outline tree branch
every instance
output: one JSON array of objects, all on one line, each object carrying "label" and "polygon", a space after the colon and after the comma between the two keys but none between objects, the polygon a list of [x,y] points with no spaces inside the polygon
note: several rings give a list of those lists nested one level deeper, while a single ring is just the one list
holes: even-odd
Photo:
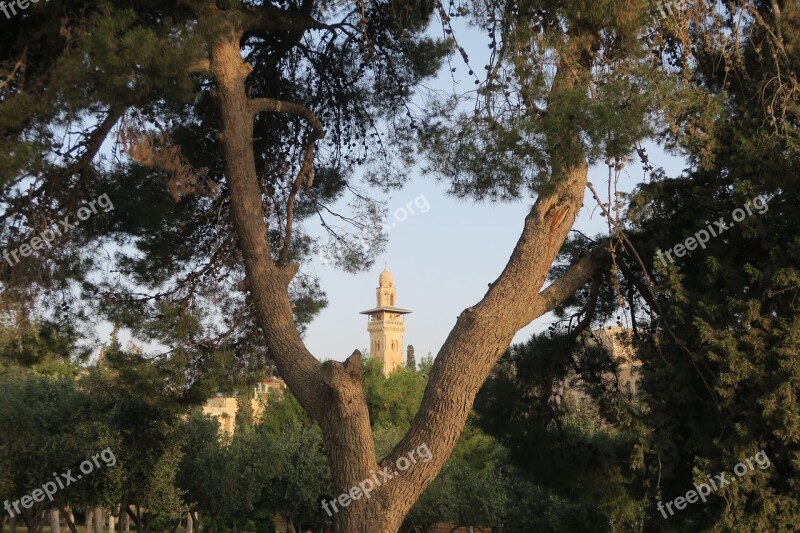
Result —
[{"label": "tree branch", "polygon": [[250,99],[250,107],[253,114],[256,115],[262,112],[266,112],[282,114],[290,114],[305,119],[313,129],[316,140],[324,138],[325,134],[321,121],[318,118],[309,108],[297,103],[268,98]]},{"label": "tree branch", "polygon": [[287,261],[290,248],[293,226],[294,206],[297,193],[303,184],[310,188],[313,184],[313,164],[316,142],[324,137],[325,133],[321,121],[310,109],[296,103],[267,98],[250,100],[250,107],[254,116],[261,112],[265,112],[289,114],[303,118],[308,122],[312,129],[306,140],[305,156],[300,170],[292,185],[287,202],[287,215],[284,242],[278,260],[278,265],[284,265]]},{"label": "tree branch", "polygon": [[583,164],[564,171],[551,193],[539,197],[528,215],[520,238],[504,270],[479,303],[463,311],[435,359],[420,408],[410,430],[382,464],[390,464],[419,444],[427,443],[433,457],[431,461],[414,465],[386,490],[385,498],[399,498],[429,483],[446,461],[469,413],[476,393],[518,330],[570,297],[593,276],[599,264],[592,254],[584,257],[544,291],[540,292],[551,266],[570,230],[582,204],[588,168]]},{"label": "tree branch", "polygon": [[565,302],[569,298],[589,280],[594,276],[598,269],[605,266],[610,256],[608,240],[598,245],[572,265],[558,278],[545,289],[538,294],[540,299],[537,304],[542,314],[549,312]]},{"label": "tree branch", "polygon": [[253,6],[245,9],[246,17],[243,28],[244,32],[262,31],[275,32],[303,32],[312,29],[328,29],[329,26],[316,20],[304,10],[294,11],[288,11],[277,8],[267,3],[261,6]]}]

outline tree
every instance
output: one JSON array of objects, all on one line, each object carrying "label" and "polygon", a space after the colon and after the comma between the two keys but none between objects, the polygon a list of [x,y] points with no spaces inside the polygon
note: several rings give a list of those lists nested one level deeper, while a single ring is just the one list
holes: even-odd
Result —
[{"label": "tree", "polygon": [[93,410],[118,439],[117,465],[116,470],[121,479],[119,488],[110,499],[96,503],[128,514],[138,533],[146,533],[153,525],[163,526],[166,522],[174,523],[180,515],[183,507],[182,496],[175,482],[181,459],[181,433],[184,418],[193,404],[193,392],[181,370],[173,368],[174,361],[152,360],[144,356],[134,347],[124,351],[117,342],[112,342],[105,350],[106,367],[98,367],[89,372],[80,383],[92,398]]},{"label": "tree", "polygon": [[14,373],[60,376],[72,376],[77,369],[77,364],[88,356],[88,350],[79,348],[76,344],[79,336],[63,324],[45,321],[40,323],[32,323],[15,327],[0,325],[0,368],[5,376]]},{"label": "tree", "polygon": [[504,524],[513,530],[558,531],[641,531],[646,502],[641,480],[631,459],[639,434],[631,419],[646,419],[644,410],[626,400],[615,379],[616,364],[600,345],[574,334],[552,331],[534,336],[526,343],[512,346],[495,368],[476,398],[477,425],[508,448],[510,465],[508,477],[510,507]]},{"label": "tree", "polygon": [[[38,531],[42,524],[42,511],[54,508],[62,511],[71,530],[75,531],[75,524],[70,521],[64,509],[71,505],[84,506],[110,501],[119,490],[121,478],[120,473],[110,461],[120,447],[117,437],[93,409],[91,398],[70,379],[38,376],[6,377],[0,382],[0,427],[14,429],[0,433],[0,485],[11,504],[36,490],[32,506],[11,507],[32,533]],[[87,460],[93,465],[90,475],[81,475],[80,465]],[[107,448],[111,453],[110,457],[104,451],[98,467],[91,463],[91,458]],[[52,498],[41,496],[45,485]],[[54,478],[53,473],[58,473],[59,484]]]},{"label": "tree", "polygon": [[[709,88],[718,105],[695,117],[691,138],[706,140],[689,147],[694,166],[676,180],[656,179],[640,188],[633,204],[634,238],[648,264],[652,289],[643,276],[630,275],[645,297],[642,307],[655,310],[659,317],[651,319],[642,311],[640,351],[644,364],[645,401],[651,413],[643,433],[646,437],[639,454],[652,500],[669,501],[709,475],[732,471],[737,463],[763,450],[771,465],[713,493],[703,506],[665,517],[652,507],[648,527],[653,530],[688,529],[779,530],[794,527],[800,518],[798,489],[785,481],[798,477],[798,440],[789,437],[800,420],[800,412],[791,390],[797,390],[798,316],[797,298],[798,260],[796,245],[798,160],[800,135],[797,101],[800,64],[794,50],[800,42],[798,4],[756,3],[748,7],[750,23],[740,30],[747,38],[741,50],[731,50],[713,37],[693,53],[700,65],[695,82]],[[694,236],[709,243],[662,262],[664,252]],[[720,60],[729,65],[725,74],[713,65]],[[730,20],[715,31],[730,30]]]},{"label": "tree", "polygon": [[322,497],[330,493],[330,472],[325,458],[321,433],[316,425],[308,425],[294,421],[284,427],[280,435],[269,434],[265,440],[271,444],[272,458],[275,466],[273,472],[267,475],[267,485],[260,501],[260,508],[279,513],[288,520],[290,531],[302,532],[310,528],[314,530],[321,529],[323,522],[331,518],[323,512],[320,502]]},{"label": "tree", "polygon": [[[674,105],[669,84],[658,86],[657,47],[644,35],[652,25],[646,1],[463,3],[450,13],[432,3],[412,0],[373,0],[353,6],[336,3],[211,1],[84,4],[73,0],[56,12],[43,3],[21,14],[2,39],[3,79],[0,113],[3,153],[0,174],[6,180],[0,234],[10,250],[19,247],[22,260],[4,268],[3,291],[15,297],[14,312],[24,313],[31,301],[52,310],[58,299],[79,295],[67,308],[76,318],[87,315],[85,306],[96,306],[104,315],[146,337],[169,345],[173,365],[184,366],[189,379],[202,375],[211,354],[223,347],[241,372],[271,360],[297,400],[321,428],[335,492],[343,492],[423,443],[432,451],[432,461],[419,463],[337,514],[336,531],[395,531],[414,502],[443,468],[465,424],[476,393],[519,329],[573,297],[608,262],[607,244],[578,259],[544,290],[543,285],[581,206],[589,165],[606,158],[623,158],[651,131],[648,120],[661,100]],[[353,166],[387,159],[378,121],[399,137],[420,125],[413,115],[403,119],[411,89],[435,72],[449,44],[430,40],[423,34],[435,8],[449,32],[449,18],[465,12],[489,35],[492,56],[474,113],[462,113],[455,102],[425,124],[420,139],[433,169],[451,181],[454,194],[482,199],[519,199],[537,195],[506,267],[479,302],[463,311],[433,362],[419,410],[406,435],[380,463],[375,453],[360,356],[320,364],[302,343],[301,326],[325,303],[317,285],[297,270],[314,245],[300,224],[350,189]],[[79,211],[79,202],[103,197],[115,205],[58,239],[58,247],[21,248],[50,223]],[[343,268],[369,264],[364,248],[341,236],[322,219],[338,246],[334,250]],[[95,278],[102,256],[88,251],[112,239],[130,245],[115,257],[114,275]],[[379,248],[382,236],[369,230],[380,209],[356,191],[361,216],[352,217]],[[115,128],[127,159],[96,162],[100,148]],[[397,176],[373,164],[373,179],[386,188]],[[80,131],[59,144],[55,131]],[[36,260],[51,266],[53,271],[29,268]],[[154,405],[139,405],[150,415]]]},{"label": "tree", "polygon": [[406,368],[416,371],[416,364],[415,353],[413,345],[409,345],[407,348],[407,355]]}]

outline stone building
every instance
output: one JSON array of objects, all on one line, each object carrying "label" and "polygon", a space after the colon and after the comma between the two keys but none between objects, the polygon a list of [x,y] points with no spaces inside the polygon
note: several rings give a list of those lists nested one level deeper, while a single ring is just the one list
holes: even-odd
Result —
[{"label": "stone building", "polygon": [[611,354],[618,363],[618,369],[617,377],[620,388],[630,398],[635,397],[641,377],[641,362],[637,359],[633,345],[631,330],[620,326],[610,326],[595,330],[594,335],[598,340]]},{"label": "stone building", "polygon": [[[219,394],[207,400],[203,407],[203,413],[218,418],[221,432],[229,436],[233,435],[235,428],[235,422],[241,396],[226,396]],[[264,405],[271,393],[282,393],[286,386],[281,378],[269,377],[261,380],[255,384],[249,398],[254,416],[258,418],[263,412]]]},{"label": "stone building", "polygon": [[370,335],[370,355],[380,360],[384,376],[388,376],[394,369],[404,367],[404,355],[403,338],[406,327],[403,316],[413,311],[396,307],[396,289],[393,284],[393,276],[386,266],[384,270],[379,277],[379,286],[376,290],[377,307],[361,312],[369,317],[367,329]]},{"label": "stone building", "polygon": [[[638,391],[641,378],[641,363],[636,357],[632,341],[632,330],[619,326],[608,326],[593,331],[590,343],[598,343],[606,349],[617,364],[617,373],[602,373],[603,381],[615,381],[618,389],[629,399],[634,399]],[[592,403],[592,399],[585,390],[585,384],[581,378],[572,372],[564,381],[556,385],[555,392],[562,398],[571,402],[579,404]]]}]

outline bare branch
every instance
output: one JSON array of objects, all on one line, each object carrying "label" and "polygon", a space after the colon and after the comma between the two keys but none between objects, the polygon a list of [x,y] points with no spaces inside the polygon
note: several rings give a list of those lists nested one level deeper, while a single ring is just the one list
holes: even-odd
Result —
[{"label": "bare branch", "polygon": [[300,104],[268,98],[260,98],[250,100],[250,108],[254,115],[262,112],[266,112],[282,114],[290,114],[305,119],[315,132],[316,140],[324,138],[325,133],[321,122],[313,111]]},{"label": "bare branch", "polygon": [[308,122],[312,130],[307,137],[305,155],[301,168],[291,187],[287,203],[287,216],[284,243],[278,259],[278,265],[284,265],[287,259],[290,247],[293,224],[294,206],[297,193],[303,184],[310,188],[313,184],[313,164],[316,142],[324,137],[325,133],[321,121],[310,109],[296,103],[267,98],[250,100],[250,107],[254,116],[261,112],[268,112],[282,114],[290,114],[302,118]]}]

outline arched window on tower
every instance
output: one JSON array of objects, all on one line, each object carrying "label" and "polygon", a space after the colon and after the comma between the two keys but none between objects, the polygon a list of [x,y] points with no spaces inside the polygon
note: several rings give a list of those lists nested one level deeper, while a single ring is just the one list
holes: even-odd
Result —
[{"label": "arched window on tower", "polygon": [[391,295],[390,298],[390,305],[393,306],[395,305],[394,300],[395,300],[394,295]]},{"label": "arched window on tower", "polygon": [[632,398],[632,386],[630,381],[626,381],[625,387],[627,396],[629,399]]}]

